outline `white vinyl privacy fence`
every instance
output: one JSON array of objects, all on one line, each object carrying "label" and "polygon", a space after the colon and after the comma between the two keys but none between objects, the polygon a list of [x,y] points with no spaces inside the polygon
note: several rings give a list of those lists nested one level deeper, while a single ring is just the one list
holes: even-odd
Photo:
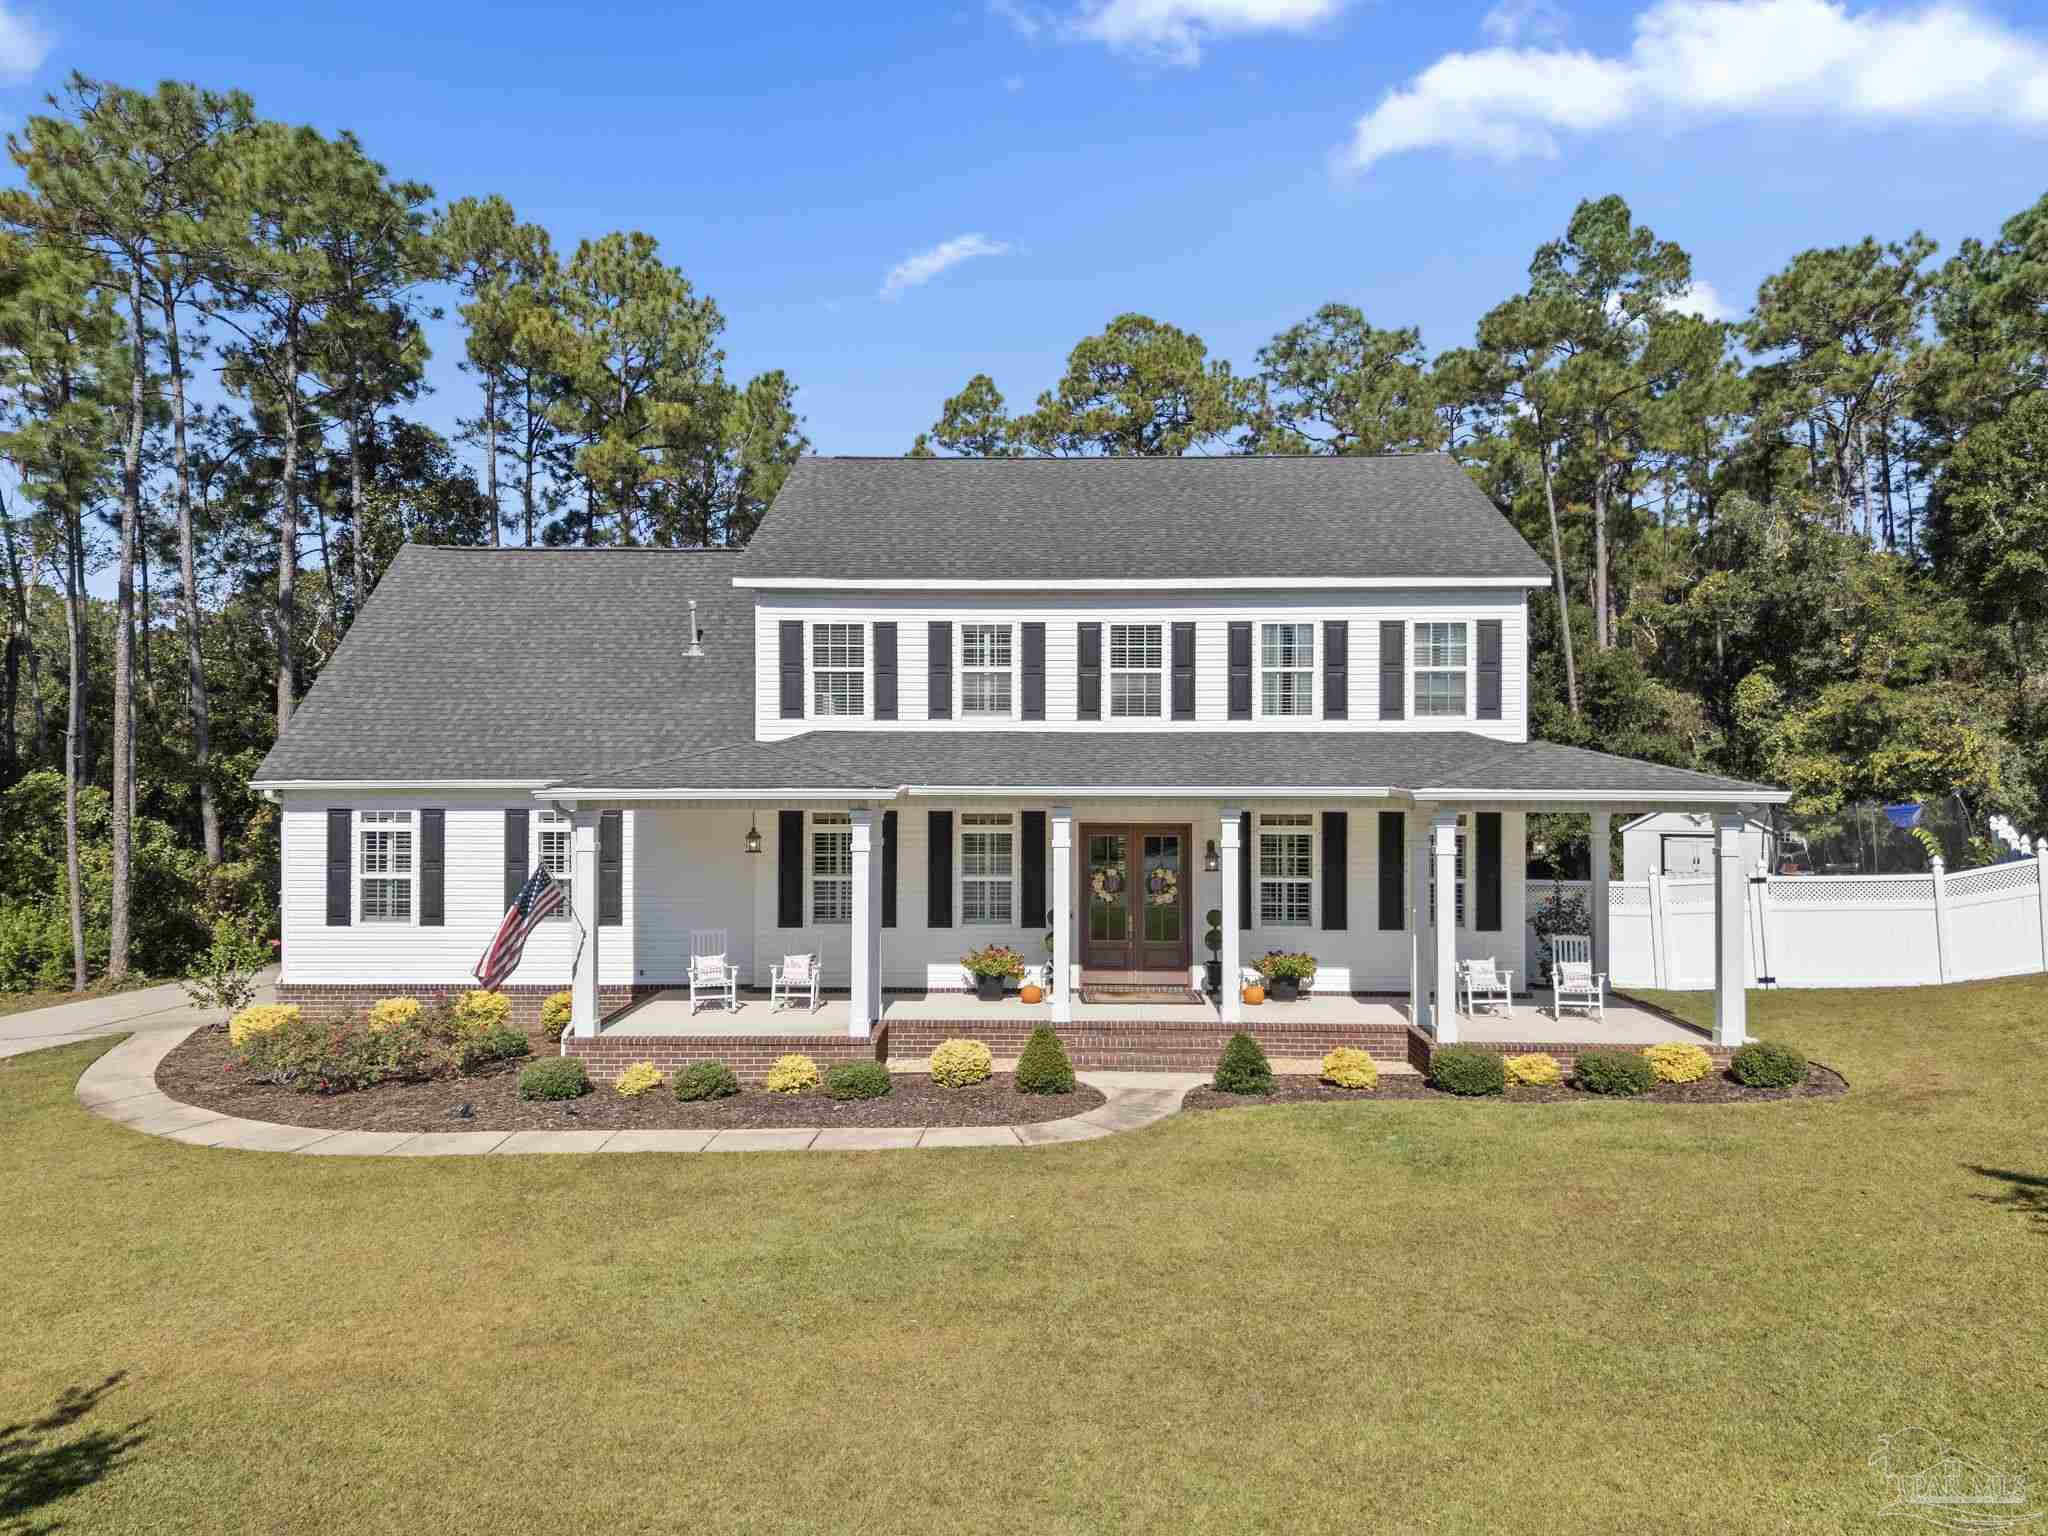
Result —
[{"label": "white vinyl privacy fence", "polygon": [[[1958,872],[1863,876],[1760,877],[1747,882],[1746,935],[1751,985],[1790,987],[1910,986],[2048,971],[2048,849],[2031,858]],[[1651,878],[1643,881],[1613,881],[1609,885],[1611,985],[1682,990],[1711,990],[1714,976],[1713,881]],[[1540,948],[1532,925],[1524,932],[1524,974],[1540,985]],[[1557,887],[1534,879],[1527,885],[1527,912],[1532,919]],[[1589,882],[1563,882],[1564,889],[1590,901]]]}]

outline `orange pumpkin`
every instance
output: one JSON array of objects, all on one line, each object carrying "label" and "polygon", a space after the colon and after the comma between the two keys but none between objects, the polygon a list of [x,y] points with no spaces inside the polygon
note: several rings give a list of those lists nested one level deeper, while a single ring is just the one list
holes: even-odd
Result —
[{"label": "orange pumpkin", "polygon": [[1256,984],[1247,984],[1242,991],[1242,998],[1245,1003],[1251,1005],[1263,1004],[1266,995],[1264,986]]},{"label": "orange pumpkin", "polygon": [[1035,1004],[1041,1002],[1044,994],[1042,988],[1035,984],[1027,984],[1019,988],[1019,996],[1021,1001],[1026,1004]]}]

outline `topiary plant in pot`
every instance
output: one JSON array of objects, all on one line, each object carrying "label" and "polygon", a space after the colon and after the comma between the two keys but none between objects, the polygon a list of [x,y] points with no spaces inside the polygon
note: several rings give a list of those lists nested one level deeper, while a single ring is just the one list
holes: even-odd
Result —
[{"label": "topiary plant in pot", "polygon": [[1210,953],[1210,959],[1204,962],[1205,974],[1205,990],[1210,995],[1220,995],[1222,986],[1222,963],[1220,957],[1223,941],[1222,925],[1223,915],[1219,909],[1211,909],[1203,915],[1206,930],[1202,941]]},{"label": "topiary plant in pot", "polygon": [[1304,952],[1270,951],[1257,962],[1257,968],[1264,980],[1268,996],[1277,1001],[1294,1001],[1298,999],[1301,989],[1312,982],[1318,965],[1313,956]]}]

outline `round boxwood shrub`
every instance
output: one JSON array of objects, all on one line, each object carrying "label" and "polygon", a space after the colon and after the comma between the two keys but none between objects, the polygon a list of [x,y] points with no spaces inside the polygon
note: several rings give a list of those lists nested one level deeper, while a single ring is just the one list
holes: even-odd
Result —
[{"label": "round boxwood shrub", "polygon": [[1439,1089],[1461,1096],[1478,1096],[1499,1094],[1504,1091],[1506,1076],[1500,1053],[1476,1047],[1452,1045],[1433,1051],[1428,1070],[1430,1081]]},{"label": "round boxwood shrub", "polygon": [[762,1085],[766,1091],[794,1096],[819,1085],[820,1075],[816,1062],[808,1056],[800,1053],[789,1053],[780,1056],[764,1077]]},{"label": "round boxwood shrub", "polygon": [[942,1042],[932,1051],[929,1068],[931,1080],[938,1085],[949,1087],[963,1087],[984,1081],[992,1075],[993,1057],[990,1047],[978,1040],[954,1038]]},{"label": "round boxwood shrub", "polygon": [[1699,1046],[1685,1042],[1674,1042],[1645,1047],[1641,1053],[1650,1064],[1660,1082],[1685,1083],[1701,1080],[1711,1072],[1713,1065],[1711,1056]]},{"label": "round boxwood shrub", "polygon": [[1562,1082],[1563,1073],[1556,1059],[1546,1053],[1527,1053],[1504,1057],[1503,1066],[1507,1078],[1515,1084],[1531,1086],[1547,1086]]},{"label": "round boxwood shrub", "polygon": [[1376,1087],[1378,1079],[1377,1067],[1366,1051],[1352,1047],[1338,1047],[1326,1054],[1321,1063],[1321,1080],[1334,1086],[1354,1090],[1370,1090]]},{"label": "round boxwood shrub", "polygon": [[523,1100],[567,1100],[577,1098],[590,1091],[590,1083],[583,1061],[576,1057],[549,1057],[534,1061],[520,1073],[519,1094]]},{"label": "round boxwood shrub", "polygon": [[678,1100],[689,1102],[703,1101],[737,1095],[740,1087],[736,1074],[728,1065],[717,1061],[704,1061],[691,1064],[675,1073],[672,1082],[673,1092]]},{"label": "round boxwood shrub", "polygon": [[1596,1095],[1631,1096],[1649,1091],[1657,1085],[1657,1073],[1651,1062],[1638,1052],[1615,1048],[1598,1048],[1579,1052],[1572,1075],[1577,1086]]},{"label": "round boxwood shrub", "polygon": [[1264,1094],[1273,1091],[1273,1072],[1264,1051],[1250,1034],[1240,1031],[1227,1041],[1213,1078],[1216,1090],[1234,1094]]},{"label": "round boxwood shrub", "polygon": [[659,1068],[651,1061],[643,1061],[627,1067],[614,1082],[614,1089],[622,1097],[631,1098],[638,1097],[661,1086],[663,1078]]},{"label": "round boxwood shrub", "polygon": [[1064,1094],[1072,1091],[1075,1081],[1074,1071],[1060,1040],[1051,1028],[1042,1026],[1033,1030],[1019,1059],[1015,1074],[1016,1087],[1023,1093]]},{"label": "round boxwood shrub", "polygon": [[889,1093],[891,1088],[890,1074],[884,1065],[874,1062],[836,1064],[823,1075],[823,1090],[828,1096],[839,1101],[862,1100],[881,1097]]},{"label": "round boxwood shrub", "polygon": [[1731,1059],[1731,1070],[1740,1082],[1752,1087],[1787,1087],[1803,1082],[1808,1072],[1808,1061],[1801,1053],[1789,1046],[1769,1041],[1760,1041],[1744,1045],[1735,1051]]}]

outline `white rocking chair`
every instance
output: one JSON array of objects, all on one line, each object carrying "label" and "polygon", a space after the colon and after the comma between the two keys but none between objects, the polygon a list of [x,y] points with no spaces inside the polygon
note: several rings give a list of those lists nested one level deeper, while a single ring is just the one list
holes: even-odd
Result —
[{"label": "white rocking chair", "polygon": [[1561,1022],[1562,1008],[1573,1007],[1587,1011],[1595,1020],[1604,1020],[1604,992],[1607,979],[1605,973],[1596,973],[1593,968],[1590,937],[1582,935],[1553,935],[1552,940],[1552,969],[1553,1017]]},{"label": "white rocking chair", "polygon": [[802,999],[812,1013],[819,1007],[821,967],[817,954],[794,954],[785,956],[781,962],[771,966],[771,1012],[782,1005]]},{"label": "white rocking chair", "polygon": [[1458,971],[1459,984],[1464,996],[1464,1012],[1469,1017],[1475,1017],[1482,1002],[1490,1006],[1496,1002],[1503,1006],[1507,1017],[1513,1018],[1512,972],[1498,968],[1492,957],[1481,959],[1470,959],[1459,962]]},{"label": "white rocking chair", "polygon": [[689,971],[690,1011],[693,1017],[702,1002],[716,1002],[730,1010],[737,1010],[737,968],[728,959],[728,930],[699,930],[692,932]]}]

